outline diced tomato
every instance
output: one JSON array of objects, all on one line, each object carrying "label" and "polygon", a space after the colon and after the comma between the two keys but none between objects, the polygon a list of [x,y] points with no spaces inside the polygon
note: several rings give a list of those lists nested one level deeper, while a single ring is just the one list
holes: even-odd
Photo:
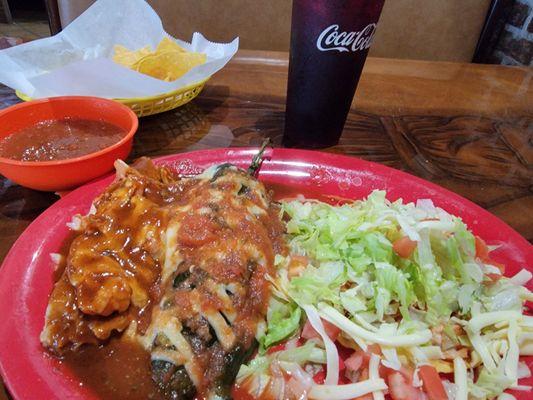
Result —
[{"label": "diced tomato", "polygon": [[422,365],[419,370],[419,375],[423,382],[424,390],[428,396],[429,400],[447,400],[448,398],[444,387],[437,371],[433,366],[429,365]]},{"label": "diced tomato", "polygon": [[[484,240],[477,236],[475,238],[475,245],[476,257],[485,263],[492,265],[498,268],[503,275],[505,272],[505,265],[502,264],[495,261],[490,258],[489,249]],[[494,281],[497,281],[501,276],[496,279],[496,277],[490,275],[498,275],[496,274],[488,274],[489,278]]]},{"label": "diced tomato", "polygon": [[314,375],[313,379],[316,384],[323,384],[325,380],[326,376],[326,371],[323,369]]},{"label": "diced tomato", "polygon": [[421,394],[420,391],[413,387],[404,376],[401,372],[396,371],[389,374],[387,378],[388,386],[390,395],[393,400],[418,400]]},{"label": "diced tomato", "polygon": [[413,381],[413,378],[414,370],[410,368],[408,368],[402,365],[399,371],[398,371],[405,379],[409,385],[412,385]]},{"label": "diced tomato", "polygon": [[346,368],[346,367],[345,363],[343,359],[339,357],[339,373],[343,372]]},{"label": "diced tomato", "polygon": [[[326,333],[332,341],[336,341],[337,338],[340,333],[340,329],[334,325],[322,319],[323,326]],[[312,326],[310,322],[306,320],[301,336],[305,339],[321,338],[321,337]]]},{"label": "diced tomato", "polygon": [[254,396],[251,395],[246,389],[235,384],[235,385],[232,386],[231,393],[231,398],[237,400],[254,400]]},{"label": "diced tomato", "polygon": [[477,236],[475,236],[475,245],[476,257],[483,261],[487,260],[489,257],[489,250],[484,240]]},{"label": "diced tomato", "polygon": [[340,334],[341,330],[336,326],[328,322],[329,321],[322,320],[323,325],[326,333],[330,338],[332,341],[336,341],[339,334]]},{"label": "diced tomato", "polygon": [[[343,372],[346,368],[344,360],[340,356],[339,359],[339,384],[343,384],[350,383],[345,377]],[[313,378],[316,383],[321,384],[323,383],[327,374],[327,367],[316,374]],[[321,382],[316,381],[321,379]]]},{"label": "diced tomato", "polygon": [[395,253],[399,256],[403,258],[409,258],[412,254],[417,246],[417,242],[410,239],[406,236],[405,236],[393,242],[393,249]]},{"label": "diced tomato", "polygon": [[338,351],[339,357],[345,360],[350,357],[350,356],[354,351],[353,349],[345,347],[337,341],[335,343]]},{"label": "diced tomato", "polygon": [[285,350],[286,345],[284,344],[286,343],[280,343],[282,344],[275,345],[271,347],[267,350],[267,354],[271,354],[276,352]]},{"label": "diced tomato", "polygon": [[380,363],[379,368],[379,374],[380,378],[387,380],[390,375],[394,373],[397,373],[401,374],[405,381],[408,385],[412,385],[413,381],[413,370],[404,366],[403,365],[399,371],[385,366],[383,363]]},{"label": "diced tomato", "polygon": [[345,374],[340,374],[339,377],[339,385],[349,384],[352,383],[346,376]]},{"label": "diced tomato", "polygon": [[380,346],[377,344],[369,344],[371,345],[367,345],[367,351],[362,353],[363,354],[364,362],[367,363],[369,362],[372,354],[377,354],[375,355],[381,356],[382,355]]},{"label": "diced tomato", "polygon": [[[505,272],[505,265],[499,263],[495,261],[490,258],[489,249],[485,241],[478,236],[476,236],[476,257],[478,258],[486,264],[494,265],[495,267],[499,269],[503,276]],[[490,275],[498,275],[496,274],[488,274],[490,279],[492,279],[495,283],[501,276],[497,279],[493,279],[497,277]]]},{"label": "diced tomato", "polygon": [[490,273],[486,275],[491,281],[495,283],[495,282],[499,281],[502,277],[502,275],[500,274],[494,273]]},{"label": "diced tomato", "polygon": [[312,327],[311,323],[307,320],[304,325],[304,327],[301,334],[301,337],[308,340],[311,339],[316,338],[320,338],[320,336],[316,330]]},{"label": "diced tomato", "polygon": [[297,255],[293,255],[290,257],[290,261],[288,267],[288,277],[291,278],[301,275],[305,270],[305,269],[309,263],[309,261],[308,257],[304,256]]},{"label": "diced tomato", "polygon": [[[362,352],[363,360],[363,366],[368,366],[372,354],[380,356],[382,355],[381,349],[378,344],[368,344],[366,352]],[[395,371],[392,369],[388,368],[381,363],[380,362],[379,369],[379,373],[381,378],[385,379],[390,373]]]},{"label": "diced tomato", "polygon": [[354,372],[358,371],[362,366],[363,364],[363,353],[361,352],[354,352],[351,356],[346,359],[344,363],[347,369]]},{"label": "diced tomato", "polygon": [[297,255],[291,255],[290,258],[290,262],[293,263],[293,262],[296,263],[306,265],[309,263],[309,259],[307,256]]},{"label": "diced tomato", "polygon": [[215,230],[216,232],[217,227],[213,221],[211,220],[209,216],[200,214],[187,214],[182,220],[177,236],[180,243],[186,246],[194,247],[203,245],[216,239]]},{"label": "diced tomato", "polygon": [[379,345],[374,343],[375,344],[371,344],[367,345],[367,352],[370,354],[375,354],[379,356],[381,356],[382,355],[381,348]]}]

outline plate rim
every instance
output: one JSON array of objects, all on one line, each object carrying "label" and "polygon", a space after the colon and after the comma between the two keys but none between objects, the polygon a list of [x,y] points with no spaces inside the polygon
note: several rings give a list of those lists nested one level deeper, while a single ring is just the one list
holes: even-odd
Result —
[{"label": "plate rim", "polygon": [[[312,158],[312,164],[319,166],[316,159],[323,161],[329,166],[337,168],[337,164],[345,163],[350,161],[367,166],[379,175],[385,176],[391,174],[412,180],[423,187],[440,194],[445,194],[448,198],[467,206],[466,210],[472,210],[477,214],[486,215],[504,226],[512,235],[512,241],[525,249],[529,248],[529,255],[525,255],[526,260],[533,257],[533,246],[521,235],[504,221],[487,210],[468,199],[446,188],[407,172],[375,162],[356,157],[346,155],[313,150],[278,148],[269,148],[265,154],[265,165],[274,162],[276,158],[287,159],[296,158],[300,155],[307,159]],[[58,200],[36,217],[17,238],[6,255],[0,268],[0,289],[5,288],[9,266],[24,242],[26,235],[40,225],[42,221],[47,219],[52,213],[61,209],[62,203],[79,196],[89,188],[111,183],[114,173],[110,173],[81,186]],[[257,151],[259,147],[231,147],[200,150],[166,155],[152,158],[157,164],[187,159],[191,157],[197,164],[210,159],[218,160],[224,157],[231,157],[242,160],[245,155],[252,157]],[[9,362],[2,357],[3,351],[0,345],[0,374],[7,390],[15,400],[22,400],[19,386],[14,385],[15,378],[11,377]],[[350,167],[344,166],[344,170],[354,170]],[[8,345],[7,341],[2,340],[4,345]]]}]

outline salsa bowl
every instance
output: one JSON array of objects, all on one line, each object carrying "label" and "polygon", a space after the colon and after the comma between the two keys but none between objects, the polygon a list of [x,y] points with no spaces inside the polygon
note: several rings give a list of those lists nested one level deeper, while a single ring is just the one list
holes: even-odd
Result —
[{"label": "salsa bowl", "polygon": [[124,131],[125,135],[118,141],[100,150],[74,158],[46,161],[23,161],[5,157],[0,157],[0,174],[18,184],[32,189],[44,191],[60,191],[72,189],[96,178],[112,170],[116,159],[125,159],[131,151],[134,135],[138,127],[138,119],[134,112],[126,106],[115,101],[96,97],[74,96],[66,96],[35,100],[15,105],[0,111],[0,140],[10,135],[16,135],[22,130],[45,121],[52,121],[72,118],[93,121],[102,121],[116,126]]}]

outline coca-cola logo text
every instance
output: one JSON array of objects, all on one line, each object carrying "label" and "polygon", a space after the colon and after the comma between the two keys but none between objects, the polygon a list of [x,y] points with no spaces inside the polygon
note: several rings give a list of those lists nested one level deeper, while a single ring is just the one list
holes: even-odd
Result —
[{"label": "coca-cola logo text", "polygon": [[322,31],[318,38],[316,43],[317,47],[320,51],[327,51],[336,50],[340,52],[346,52],[350,51],[354,52],[368,49],[371,45],[376,28],[376,23],[368,24],[363,30],[352,32],[339,32],[340,27],[336,24],[331,25]]}]

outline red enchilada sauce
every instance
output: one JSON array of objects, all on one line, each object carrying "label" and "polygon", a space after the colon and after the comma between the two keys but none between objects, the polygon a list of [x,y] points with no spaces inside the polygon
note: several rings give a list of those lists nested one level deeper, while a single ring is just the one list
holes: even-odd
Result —
[{"label": "red enchilada sauce", "polygon": [[71,159],[99,151],[116,143],[126,136],[127,132],[120,127],[105,121],[74,118],[67,118],[55,120],[45,120],[12,133],[0,140],[0,156],[6,158],[22,161],[47,161]]},{"label": "red enchilada sauce", "polygon": [[95,394],[97,399],[104,400],[165,400],[164,396],[158,389],[151,377],[150,362],[150,354],[138,344],[122,338],[114,337],[109,342],[96,346],[84,346],[79,351],[66,353],[63,360],[75,375],[79,377],[83,385]]}]

